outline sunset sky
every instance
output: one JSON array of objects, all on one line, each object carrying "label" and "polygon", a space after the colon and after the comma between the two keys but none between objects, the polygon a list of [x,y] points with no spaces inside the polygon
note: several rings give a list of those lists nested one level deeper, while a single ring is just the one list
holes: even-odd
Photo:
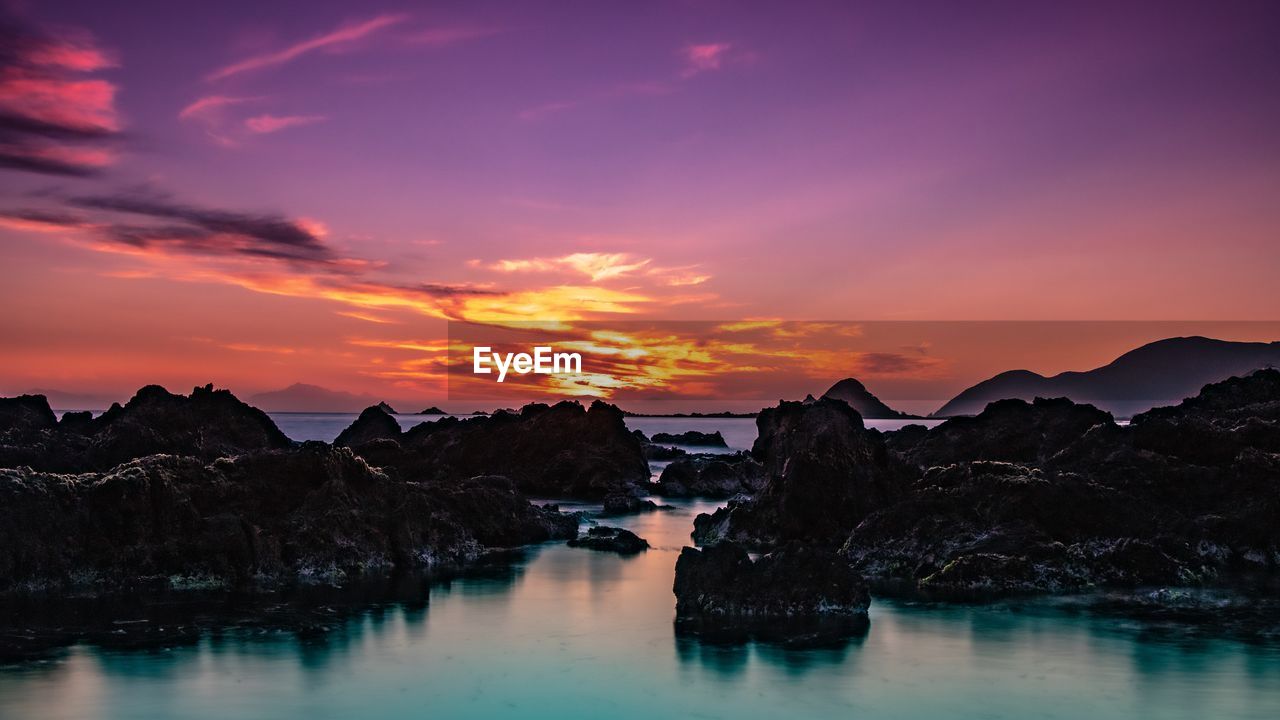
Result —
[{"label": "sunset sky", "polygon": [[[1171,3],[863,3],[607,2],[307,3],[45,2],[5,4],[0,25],[0,394],[43,388],[122,395],[149,381],[182,391],[209,381],[247,395],[297,382],[410,402],[441,398],[447,320],[483,323],[654,320],[1272,320],[1280,318],[1280,6],[1273,2]],[[944,356],[907,369],[943,392],[1016,364],[1046,373],[1096,365],[1149,338],[1151,325],[1129,334],[1090,334],[1063,353],[975,344],[962,361]],[[855,351],[845,373],[825,364],[815,378],[868,370]]]}]

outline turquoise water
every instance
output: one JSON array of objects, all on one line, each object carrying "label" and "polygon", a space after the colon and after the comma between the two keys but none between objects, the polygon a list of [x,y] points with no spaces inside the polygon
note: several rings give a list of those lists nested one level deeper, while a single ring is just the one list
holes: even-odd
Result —
[{"label": "turquoise water", "polygon": [[361,718],[751,718],[1270,718],[1280,717],[1280,647],[1152,631],[1133,621],[1063,612],[1045,606],[923,607],[878,600],[872,603],[870,632],[838,648],[791,651],[766,645],[712,646],[673,633],[672,569],[696,513],[711,510],[713,503],[671,501],[676,510],[606,521],[630,527],[654,545],[649,552],[630,558],[549,544],[533,548],[508,570],[431,586],[427,604],[378,606],[356,614],[326,634],[301,636],[288,632],[228,633],[185,646],[127,651],[76,645],[57,659],[0,668],[0,718],[306,718],[310,720]]},{"label": "turquoise water", "polygon": [[626,523],[655,546],[633,559],[551,544],[535,548],[506,575],[465,579],[433,587],[426,607],[384,607],[359,614],[324,636],[300,638],[288,633],[208,638],[193,646],[143,651],[107,651],[79,645],[58,660],[0,669],[0,718],[383,718],[423,716],[450,718],[642,718],[665,717],[744,718],[1193,718],[1280,718],[1280,648],[1251,645],[1225,639],[1184,639],[1175,634],[1151,634],[1127,621],[1032,609],[914,607],[881,601],[872,604],[870,632],[840,648],[799,651],[757,645],[717,647],[674,636],[671,586],[674,562],[695,513],[713,505],[683,502],[677,510],[630,518]]}]

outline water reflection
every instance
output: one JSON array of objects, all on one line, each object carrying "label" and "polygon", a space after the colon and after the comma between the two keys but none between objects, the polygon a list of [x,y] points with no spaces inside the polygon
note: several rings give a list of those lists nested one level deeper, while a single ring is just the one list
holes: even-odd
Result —
[{"label": "water reflection", "polygon": [[[445,579],[406,575],[341,590],[309,588],[269,599],[217,598],[181,607],[171,599],[83,601],[69,632],[82,630],[92,616],[145,623],[105,626],[49,661],[0,668],[0,717],[134,718],[225,717],[389,718],[420,715],[425,707],[442,717],[646,718],[660,715],[748,718],[861,716],[924,717],[1280,717],[1280,648],[1203,635],[1145,632],[1141,624],[1043,603],[967,607],[875,600],[868,626],[819,648],[791,648],[757,627],[725,644],[705,631],[690,635],[673,625],[672,569],[694,514],[712,509],[707,503],[680,503],[678,510],[605,520],[649,539],[653,549],[630,558],[551,543],[506,556],[466,576]],[[26,607],[28,621],[56,616],[56,607]],[[150,645],[121,640],[141,625]]]}]

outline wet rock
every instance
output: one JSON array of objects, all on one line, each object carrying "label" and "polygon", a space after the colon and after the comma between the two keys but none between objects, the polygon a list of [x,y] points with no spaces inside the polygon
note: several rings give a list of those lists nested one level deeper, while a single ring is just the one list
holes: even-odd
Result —
[{"label": "wet rock", "polygon": [[585,534],[576,538],[569,540],[567,544],[572,547],[581,547],[595,550],[615,552],[621,554],[635,554],[647,550],[650,546],[646,540],[625,529],[605,526],[590,527]]},{"label": "wet rock", "polygon": [[53,474],[23,468],[0,470],[0,593],[58,587],[82,587],[97,591],[153,583],[171,584],[174,578],[222,588],[270,585],[285,582],[342,582],[353,577],[400,568],[449,568],[465,566],[489,549],[574,536],[578,519],[531,506],[506,478],[481,477],[445,484],[407,483],[389,478],[345,449],[308,442],[295,449],[252,452],[206,464],[198,459],[161,455],[137,459],[101,473]]},{"label": "wet rock", "polygon": [[620,515],[671,509],[670,506],[659,505],[650,500],[638,498],[630,495],[617,494],[604,498],[602,512],[607,515]]},{"label": "wet rock", "polygon": [[711,447],[727,447],[727,443],[719,431],[708,433],[692,430],[676,434],[659,432],[654,434],[651,439],[651,443],[660,444]]},{"label": "wet rock", "polygon": [[766,481],[761,491],[752,500],[731,504],[708,517],[699,517],[694,537],[701,545],[728,540],[766,547],[797,541],[832,547],[840,547],[850,532],[867,514],[900,498],[907,488],[902,469],[890,456],[879,433],[865,429],[861,417],[843,401],[821,399],[814,403],[786,402],[761,412],[757,419],[759,434],[751,454],[763,464]]},{"label": "wet rock", "polygon": [[764,484],[764,466],[746,453],[730,455],[699,455],[675,460],[664,468],[653,494],[665,497],[701,497],[724,499],[744,494],[750,495],[759,492]]},{"label": "wet rock", "polygon": [[764,640],[817,644],[865,631],[870,597],[867,586],[846,560],[830,550],[800,545],[788,545],[752,561],[743,545],[723,543],[704,549],[684,548],[677,562],[674,586],[678,629],[712,639],[731,640],[735,630]]},{"label": "wet rock", "polygon": [[575,402],[562,402],[552,406],[531,403],[517,413],[499,411],[491,416],[462,419],[447,417],[417,425],[401,435],[398,443],[370,443],[357,451],[371,463],[405,479],[430,479],[443,480],[495,473],[511,478],[521,491],[532,495],[600,499],[613,494],[646,495],[650,474],[638,440],[626,429],[620,409],[597,400],[587,410]]},{"label": "wet rock", "polygon": [[651,461],[661,461],[672,460],[685,457],[689,454],[687,451],[681,448],[650,444],[643,444],[642,449],[645,459]]},{"label": "wet rock", "polygon": [[397,420],[380,406],[373,406],[365,409],[353,423],[342,431],[334,441],[334,445],[349,447],[353,447],[380,440],[399,440],[402,430]]},{"label": "wet rock", "polygon": [[992,402],[978,416],[952,418],[924,433],[914,429],[893,433],[892,447],[910,463],[923,468],[961,462],[981,460],[1023,463],[1040,463],[1070,445],[1098,424],[1115,424],[1111,415],[1090,405],[1076,404],[1064,398],[1052,399],[1037,398],[1033,403],[1015,399]]}]

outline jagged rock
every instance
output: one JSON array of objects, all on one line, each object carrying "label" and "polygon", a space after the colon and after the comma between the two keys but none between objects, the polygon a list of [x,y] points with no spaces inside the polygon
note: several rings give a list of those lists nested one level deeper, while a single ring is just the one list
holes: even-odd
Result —
[{"label": "jagged rock", "polygon": [[651,442],[657,444],[666,444],[690,446],[715,447],[727,447],[727,443],[719,431],[708,433],[692,430],[677,434],[658,432],[651,437]]},{"label": "jagged rock", "polygon": [[647,550],[650,546],[646,540],[625,529],[604,526],[590,527],[586,534],[569,540],[567,544],[572,547],[582,547],[594,550],[615,552],[621,554],[635,554]]},{"label": "jagged rock", "polygon": [[446,415],[448,414],[437,406],[432,406],[423,410],[418,413],[420,415]]},{"label": "jagged rock", "polygon": [[195,388],[190,396],[175,395],[158,386],[145,386],[123,407],[116,404],[100,416],[87,420],[78,415],[69,423],[40,427],[14,428],[0,432],[0,467],[28,466],[49,471],[105,470],[127,461],[159,453],[196,457],[206,461],[254,450],[289,447],[292,443],[263,412],[243,403],[228,391],[207,386]]},{"label": "jagged rock", "polygon": [[649,444],[642,445],[642,451],[646,460],[653,461],[661,461],[672,460],[685,457],[690,453],[681,448]]},{"label": "jagged rock", "polygon": [[890,433],[892,447],[909,462],[922,468],[976,460],[1028,463],[1042,462],[1078,439],[1097,424],[1115,424],[1111,415],[1090,405],[1078,405],[1064,398],[1052,399],[1036,398],[1033,403],[1015,399],[993,402],[977,416],[952,418],[925,433],[915,429]]},{"label": "jagged rock", "polygon": [[720,641],[751,638],[797,645],[823,644],[866,632],[870,596],[867,586],[849,563],[831,550],[801,545],[787,545],[752,562],[745,547],[732,543],[723,543],[701,550],[684,547],[677,562],[674,585],[678,631]]},{"label": "jagged rock", "polygon": [[[992,427],[968,429],[969,436],[994,443],[1000,432],[1014,434],[1023,463],[961,461],[927,470],[902,501],[871,514],[851,533],[845,554],[871,579],[946,595],[996,595],[1014,592],[1063,592],[1096,587],[1230,583],[1236,578],[1280,573],[1280,456],[1273,432],[1280,403],[1280,372],[1269,370],[1207,386],[1195,399],[1138,416],[1129,428],[1102,421],[1071,437],[1098,415],[1088,406],[1016,409],[1043,433],[1033,444],[1024,440],[1035,432],[1018,432],[1007,416]],[[951,454],[962,447],[955,436],[913,443],[914,452],[930,444]]]},{"label": "jagged rock", "polygon": [[764,484],[764,467],[746,453],[731,455],[700,455],[674,461],[664,468],[653,493],[665,497],[702,497],[724,499],[743,494],[754,494],[760,491]]},{"label": "jagged rock", "polygon": [[630,495],[615,494],[604,498],[602,512],[607,515],[619,515],[670,509],[670,506],[658,505],[651,500],[643,499]]},{"label": "jagged rock", "polygon": [[0,432],[15,430],[23,431],[42,430],[54,427],[58,422],[44,395],[22,395],[14,398],[0,398]]},{"label": "jagged rock", "polygon": [[447,417],[417,425],[401,435],[398,443],[374,442],[358,447],[359,454],[373,464],[406,479],[448,479],[495,473],[511,478],[523,492],[535,495],[597,499],[616,494],[646,495],[650,474],[638,440],[626,429],[620,409],[598,401],[585,410],[579,403],[565,401],[552,406],[531,403],[517,413],[500,411],[491,416],[462,419]]},{"label": "jagged rock", "polygon": [[158,583],[162,586],[195,582],[212,587],[243,587],[302,581],[335,582],[366,573],[383,573],[393,568],[455,568],[475,560],[484,550],[575,536],[578,518],[531,506],[506,478],[483,477],[441,484],[407,483],[391,479],[345,449],[307,442],[297,448],[246,453],[206,464],[198,459],[159,455],[136,459],[105,472],[64,475],[22,469],[0,469],[0,592],[84,585],[99,590]]},{"label": "jagged rock", "polygon": [[385,413],[392,415],[398,414],[396,410],[385,401],[380,401],[375,407],[381,410]]},{"label": "jagged rock", "polygon": [[735,543],[722,543],[702,550],[684,547],[677,562],[673,591],[677,599],[676,616],[716,615],[778,618],[825,614],[865,615],[870,603],[869,591],[861,578],[845,560],[833,551],[796,544],[785,546],[752,561],[745,547]]},{"label": "jagged rock", "polygon": [[353,423],[342,431],[335,440],[334,444],[339,446],[354,447],[378,440],[398,440],[403,432],[397,420],[380,406],[373,406],[365,409]]},{"label": "jagged rock", "polygon": [[861,417],[843,401],[824,399],[811,404],[789,401],[761,412],[757,418],[759,434],[751,454],[763,463],[766,480],[763,488],[753,500],[731,504],[710,516],[697,518],[694,538],[701,544],[730,540],[764,547],[795,541],[838,547],[865,515],[898,499],[906,488],[901,468],[890,458],[879,433],[865,429]]},{"label": "jagged rock", "polygon": [[650,439],[646,436],[644,432],[638,429],[636,429],[631,431],[633,436],[640,442],[643,444],[651,443]]}]

